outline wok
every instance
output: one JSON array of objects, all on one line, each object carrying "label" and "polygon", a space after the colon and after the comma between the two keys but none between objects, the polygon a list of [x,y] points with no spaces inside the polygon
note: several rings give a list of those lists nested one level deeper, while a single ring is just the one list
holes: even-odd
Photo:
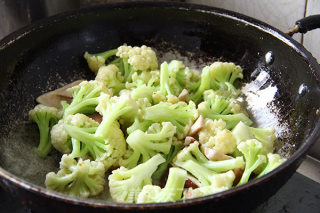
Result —
[{"label": "wok", "polygon": [[[98,212],[109,211],[154,211],[181,212],[189,210],[201,211],[210,209],[225,212],[236,208],[238,211],[254,207],[272,195],[289,179],[301,162],[309,149],[319,136],[320,79],[319,74],[320,68],[316,61],[303,46],[275,28],[254,19],[229,11],[203,6],[181,3],[140,2],[103,5],[61,14],[30,25],[4,38],[0,43],[0,71],[1,75],[0,88],[0,110],[1,114],[0,123],[0,185],[36,212],[64,211],[77,212],[94,211]],[[48,158],[42,159],[31,150],[38,142],[38,133],[35,125],[28,122],[28,111],[35,106],[35,98],[44,93],[81,78],[94,78],[82,56],[85,51],[98,52],[116,47],[124,43],[135,45],[147,44],[155,48],[160,55],[169,51],[174,50],[198,63],[205,64],[215,60],[232,61],[242,66],[244,70],[244,82],[253,82],[262,71],[267,75],[259,89],[262,90],[271,86],[277,89],[273,100],[263,107],[276,116],[267,125],[275,125],[280,137],[276,144],[277,151],[290,158],[282,165],[270,173],[245,185],[223,192],[190,200],[171,203],[138,205],[114,203],[103,197],[83,199],[68,196],[45,189],[44,184],[45,174],[50,171],[56,171],[58,167],[59,155],[53,151]],[[250,112],[259,117],[263,117],[265,112]]]}]

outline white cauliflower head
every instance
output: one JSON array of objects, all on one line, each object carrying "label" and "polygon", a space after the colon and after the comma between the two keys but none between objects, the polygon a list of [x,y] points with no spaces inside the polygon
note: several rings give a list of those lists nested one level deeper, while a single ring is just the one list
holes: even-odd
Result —
[{"label": "white cauliflower head", "polygon": [[125,153],[127,147],[125,139],[122,131],[121,131],[119,123],[115,120],[112,125],[112,127],[108,137],[106,141],[106,144],[108,148],[108,152],[104,154],[101,158],[97,159],[97,161],[99,161],[103,163],[105,167],[106,170],[113,166],[114,167],[118,167],[119,165],[119,161]]},{"label": "white cauliflower head", "polygon": [[99,123],[85,115],[80,113],[78,113],[74,115],[70,115],[65,118],[65,120],[66,122],[79,127],[95,127],[99,126]]},{"label": "white cauliflower head", "polygon": [[67,133],[64,128],[64,123],[62,118],[57,124],[53,126],[50,133],[51,137],[51,142],[55,149],[64,154],[67,154],[71,152],[72,151],[71,142],[70,136]]},{"label": "white cauliflower head", "polygon": [[45,184],[47,188],[70,195],[78,197],[87,198],[87,197],[97,195],[103,191],[105,182],[104,176],[105,174],[105,170],[103,164],[100,162],[85,160],[80,159],[77,161],[69,155],[63,155],[60,164],[60,169],[57,173],[51,172],[46,175]]},{"label": "white cauliflower head", "polygon": [[152,70],[156,70],[158,67],[158,63],[157,58],[155,53],[151,48],[144,45],[140,47],[135,47],[125,45],[119,46],[116,55],[121,58],[128,58],[128,63],[134,67],[135,69],[143,71]]},{"label": "white cauliflower head", "polygon": [[205,123],[203,127],[199,133],[199,141],[202,145],[203,148],[208,147],[206,148],[211,148],[224,154],[229,154],[234,152],[236,148],[237,144],[236,140],[230,130],[226,129],[225,130],[226,125],[225,121],[221,120],[213,120],[206,118]]}]

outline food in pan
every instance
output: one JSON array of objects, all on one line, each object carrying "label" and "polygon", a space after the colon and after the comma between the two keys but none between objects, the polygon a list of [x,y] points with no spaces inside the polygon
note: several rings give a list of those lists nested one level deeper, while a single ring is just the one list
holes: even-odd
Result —
[{"label": "food in pan", "polygon": [[116,49],[96,54],[85,53],[84,57],[87,61],[90,69],[96,74],[95,80],[83,81],[67,90],[73,99],[69,102],[61,101],[61,109],[40,104],[30,111],[30,119],[38,124],[40,135],[40,144],[35,150],[40,156],[45,157],[53,147],[63,154],[58,172],[47,173],[45,184],[47,188],[70,195],[84,198],[97,195],[108,189],[113,200],[117,202],[136,203],[152,203],[176,201],[217,193],[246,183],[251,179],[257,178],[271,171],[286,160],[279,155],[273,153],[273,144],[276,139],[274,128],[255,128],[239,98],[242,92],[236,86],[243,77],[242,68],[233,63],[215,62],[203,68],[201,73],[184,65],[182,61],[174,60],[162,63],[159,68],[155,52],[148,46],[134,47],[123,45]]}]

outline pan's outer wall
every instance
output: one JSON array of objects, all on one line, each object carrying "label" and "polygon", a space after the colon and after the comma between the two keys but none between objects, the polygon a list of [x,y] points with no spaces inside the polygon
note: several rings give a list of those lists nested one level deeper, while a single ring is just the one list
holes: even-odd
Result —
[{"label": "pan's outer wall", "polygon": [[[0,120],[1,134],[6,135],[10,130],[12,121],[26,120],[28,110],[35,104],[33,98],[44,92],[43,88],[50,89],[59,88],[59,80],[54,81],[58,73],[61,79],[66,82],[72,82],[71,76],[79,76],[89,78],[93,78],[82,57],[83,51],[97,52],[116,47],[124,43],[135,45],[147,44],[157,48],[164,49],[174,47],[182,53],[189,51],[206,58],[215,57],[223,60],[235,62],[243,67],[246,81],[250,81],[252,72],[256,70],[266,70],[271,76],[272,84],[277,85],[278,89],[277,97],[274,104],[279,107],[282,121],[290,125],[291,132],[284,142],[286,146],[300,148],[287,162],[275,171],[266,176],[247,185],[229,191],[183,203],[142,206],[135,206],[131,209],[129,205],[105,204],[91,201],[83,202],[77,200],[62,202],[60,198],[47,199],[54,195],[41,187],[30,188],[27,186],[21,187],[21,182],[5,172],[0,170],[2,186],[29,205],[38,212],[64,210],[71,209],[76,212],[86,211],[93,206],[114,211],[121,209],[142,210],[158,210],[164,208],[169,208],[173,211],[178,211],[175,207],[180,207],[179,211],[207,209],[212,209],[225,211],[240,207],[250,208],[259,204],[277,191],[284,184],[297,168],[306,152],[319,134],[315,128],[318,122],[318,117],[315,112],[320,103],[318,79],[319,66],[306,50],[298,44],[272,30],[267,32],[268,26],[247,18],[248,23],[231,18],[235,14],[220,10],[206,7],[175,3],[129,3],[123,4],[102,6],[58,16],[36,24],[6,38],[0,44],[0,72],[2,77],[0,83],[0,110],[1,116]],[[272,65],[265,64],[264,55],[270,51],[274,53],[275,59]],[[302,95],[298,92],[302,83],[309,89]],[[72,206],[74,202],[85,206]],[[250,22],[258,23],[255,27]],[[9,180],[9,175],[14,179]]]}]

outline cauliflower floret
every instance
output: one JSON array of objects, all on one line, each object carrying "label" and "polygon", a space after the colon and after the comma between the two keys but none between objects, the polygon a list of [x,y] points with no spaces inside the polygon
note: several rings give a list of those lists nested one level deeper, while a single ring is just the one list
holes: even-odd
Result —
[{"label": "cauliflower floret", "polygon": [[223,191],[230,189],[235,178],[235,175],[233,171],[231,170],[225,173],[218,174],[213,177],[212,184],[208,186],[201,186],[198,188],[194,189],[190,188],[184,191],[184,199],[188,199],[217,193]]},{"label": "cauliflower floret", "polygon": [[147,107],[153,106],[152,105],[148,99],[149,98],[138,98],[136,102],[139,107],[139,112],[143,109]]},{"label": "cauliflower floret", "polygon": [[159,91],[157,91],[152,94],[153,103],[156,104],[160,103],[161,102],[165,102],[166,100],[166,96],[165,96]]},{"label": "cauliflower floret", "polygon": [[108,176],[109,184],[110,194],[113,200],[117,202],[121,202],[132,203],[136,202],[139,194],[142,189],[145,185],[151,185],[152,181],[151,175],[155,172],[159,165],[165,162],[165,158],[162,157],[161,154],[157,154],[144,163],[142,163],[131,169],[126,168],[121,166],[120,168],[113,170],[111,175]]},{"label": "cauliflower floret", "polygon": [[154,91],[152,95],[152,99],[154,104],[157,104],[161,102],[168,102],[172,104],[175,104],[179,102],[180,101],[178,97],[174,95],[166,95],[168,96],[163,95],[160,91]]},{"label": "cauliflower floret", "polygon": [[139,74],[136,72],[132,74],[132,83],[127,85],[126,84],[127,88],[133,87],[137,87],[143,84],[147,85],[148,86],[158,86],[160,81],[160,72],[157,70],[153,70],[155,71],[144,71]]},{"label": "cauliflower floret", "polygon": [[165,98],[167,98],[167,102],[174,104],[178,103],[179,102],[179,98],[177,96],[171,95],[169,95]]},{"label": "cauliflower floret", "polygon": [[185,68],[184,72],[186,76],[186,82],[185,86],[188,88],[194,84],[194,82],[196,82],[200,81],[200,79],[201,73],[199,71],[186,67],[186,70]]},{"label": "cauliflower floret", "polygon": [[155,185],[145,185],[142,190],[139,194],[138,196],[137,203],[151,203],[170,202],[180,200],[183,192],[183,190],[187,176],[187,172],[185,170],[178,168],[173,167],[169,169],[169,173],[167,181],[165,187],[161,189],[159,186]]},{"label": "cauliflower floret", "polygon": [[111,166],[116,167],[120,166],[119,165],[119,161],[125,153],[126,151],[126,142],[122,131],[118,122],[114,121],[110,132],[106,141],[108,152],[104,154],[101,158],[96,160],[103,162],[105,166],[105,168],[110,168]]},{"label": "cauliflower floret", "polygon": [[97,106],[100,94],[102,93],[106,93],[107,94],[112,95],[112,91],[108,88],[102,82],[94,80],[90,80],[92,81],[82,81],[80,84],[66,90],[73,96],[72,102],[69,104],[65,103],[63,109],[64,107],[64,113],[63,117],[65,118],[69,115],[73,115],[77,113],[94,113],[95,111],[95,107]]},{"label": "cauliflower floret", "polygon": [[96,77],[95,80],[100,81],[104,83],[106,87],[111,89],[114,95],[116,95],[125,87],[124,83],[122,83],[124,79],[120,72],[119,71],[118,67],[116,65],[110,64],[112,65],[104,66],[100,67],[99,69]]},{"label": "cauliflower floret", "polygon": [[202,148],[211,148],[224,154],[229,154],[234,152],[236,148],[237,144],[236,140],[229,129],[225,129],[226,123],[222,120],[213,120],[206,118],[205,123],[203,127],[199,133],[199,142],[203,145]]},{"label": "cauliflower floret", "polygon": [[105,65],[105,59],[101,56],[97,55],[99,56],[92,56],[87,52],[85,52],[84,57],[87,61],[89,67],[92,71],[96,73],[100,67]]},{"label": "cauliflower floret", "polygon": [[55,125],[52,128],[50,133],[51,137],[51,142],[54,148],[60,152],[64,154],[67,154],[71,152],[72,150],[70,137],[67,133],[64,128],[64,124],[63,120],[59,120],[59,122]]},{"label": "cauliflower floret", "polygon": [[220,131],[224,129],[226,124],[225,123],[222,119],[216,120],[212,120],[207,118],[206,117],[204,127],[203,125],[202,130],[199,134],[199,139],[201,144],[203,144],[210,140],[210,137],[215,135]]},{"label": "cauliflower floret", "polygon": [[82,127],[95,127],[99,126],[99,123],[85,115],[80,113],[78,113],[73,116],[69,116],[65,118],[66,122],[71,124],[75,126]]},{"label": "cauliflower floret", "polygon": [[148,120],[154,122],[170,122],[177,127],[177,135],[178,139],[182,139],[186,137],[191,127],[194,120],[197,119],[198,115],[195,105],[191,100],[189,104],[180,101],[180,102],[174,104],[167,102],[161,102],[158,104],[145,108],[143,116],[143,119]]},{"label": "cauliflower floret", "polygon": [[51,151],[52,145],[50,141],[50,130],[53,125],[55,125],[62,116],[62,112],[57,109],[58,108],[46,106],[41,104],[38,104],[35,108],[29,111],[29,116],[30,120],[34,121],[38,126],[39,131],[40,135],[40,142],[38,146],[39,147],[34,148],[34,151],[38,153],[40,156],[45,157]]},{"label": "cauliflower floret", "polygon": [[121,58],[128,58],[128,63],[134,67],[135,69],[143,71],[150,70],[154,70],[158,68],[158,63],[157,58],[155,53],[151,48],[144,45],[140,47],[135,47],[124,45],[119,47],[117,52],[116,55],[117,56]]},{"label": "cauliflower floret", "polygon": [[104,165],[100,162],[85,160],[80,159],[79,162],[67,155],[63,155],[60,164],[60,171],[56,174],[53,172],[48,173],[46,176],[45,184],[47,188],[74,196],[86,198],[87,197],[96,195],[103,191],[105,181],[104,177],[105,171]]}]

